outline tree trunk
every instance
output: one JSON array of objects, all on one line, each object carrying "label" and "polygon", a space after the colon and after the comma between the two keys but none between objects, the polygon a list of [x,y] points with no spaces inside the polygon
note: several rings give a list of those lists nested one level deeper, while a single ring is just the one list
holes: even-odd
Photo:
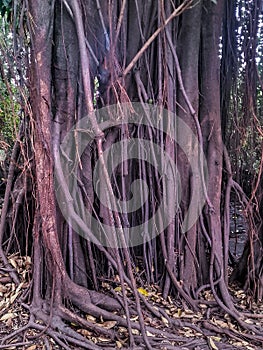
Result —
[{"label": "tree trunk", "polygon": [[[117,321],[117,326],[126,327],[130,348],[143,345],[149,350],[158,346],[159,330],[144,324],[147,317],[167,318],[171,324],[180,326],[163,311],[157,311],[144,296],[145,284],[158,286],[164,298],[179,297],[183,303],[197,311],[202,300],[202,291],[210,288],[217,304],[245,328],[245,324],[233,304],[228,287],[228,234],[222,212],[224,194],[223,159],[220,101],[220,66],[219,47],[221,35],[224,1],[203,0],[196,3],[190,0],[176,2],[177,8],[172,3],[154,0],[145,2],[129,1],[102,2],[98,0],[78,1],[53,1],[29,0],[28,16],[31,42],[30,71],[30,99],[32,110],[34,169],[36,187],[32,235],[34,264],[32,314],[68,337],[74,345],[90,349],[100,349],[67,325],[77,324],[117,342],[120,334],[113,329],[106,329],[85,319],[86,313],[102,320]],[[132,234],[137,235],[139,244],[134,243]],[[139,330],[139,335],[134,335],[134,329]],[[132,321],[138,313],[138,321]],[[154,332],[154,339],[148,336]]]}]

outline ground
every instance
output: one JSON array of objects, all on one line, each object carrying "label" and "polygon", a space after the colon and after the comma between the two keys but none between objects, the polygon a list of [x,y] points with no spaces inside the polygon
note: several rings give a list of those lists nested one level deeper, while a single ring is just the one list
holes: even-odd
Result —
[{"label": "ground", "polygon": [[[160,330],[159,349],[205,350],[230,349],[241,349],[252,350],[263,348],[246,340],[246,335],[240,328],[228,315],[221,312],[216,308],[208,308],[207,304],[214,299],[208,290],[203,295],[204,301],[199,312],[193,312],[173,298],[163,299],[156,286],[149,286],[144,288],[139,288],[139,292],[144,295],[148,302],[155,308],[163,313],[163,317],[159,319],[153,317],[145,316],[145,323],[149,326]],[[19,274],[21,282],[18,287],[14,284],[5,270],[3,264],[0,264],[0,349],[19,349],[23,350],[48,349],[63,349],[45,332],[30,328],[21,332],[17,332],[29,322],[30,316],[26,301],[30,292],[31,280],[31,261],[29,257],[22,257],[17,254],[9,255],[9,261]],[[126,328],[118,326],[115,321],[106,321],[102,319],[97,319],[89,315],[83,315],[87,320],[107,329],[114,329],[117,336],[114,340],[99,336],[87,329],[83,329],[75,324],[69,324],[73,329],[103,349],[128,349],[127,343],[128,335]],[[257,305],[251,302],[244,292],[236,287],[231,287],[234,300],[239,309],[250,313],[250,318],[245,319],[247,323],[263,327],[263,305]],[[111,282],[101,285],[106,293],[111,289]],[[115,294],[120,293],[120,287],[114,287]],[[167,333],[175,335],[173,339],[166,337]],[[134,329],[133,331],[135,338],[140,332]],[[71,347],[69,342],[69,349],[83,349],[80,347]],[[132,321],[137,321],[137,316],[133,314]],[[170,324],[168,318],[174,320],[174,324]],[[148,337],[154,336],[148,331]],[[201,332],[205,327],[207,332]],[[126,294],[130,294],[129,287]],[[137,347],[138,350],[144,347]],[[39,325],[43,324],[39,320]]]}]

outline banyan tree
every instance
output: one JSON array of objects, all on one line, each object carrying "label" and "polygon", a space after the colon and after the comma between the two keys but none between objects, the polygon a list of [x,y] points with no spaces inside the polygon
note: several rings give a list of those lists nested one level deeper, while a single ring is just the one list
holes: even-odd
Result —
[{"label": "banyan tree", "polygon": [[[59,345],[67,349],[72,345],[78,348],[99,349],[103,346],[99,339],[97,344],[75,330],[80,326],[96,336],[112,340],[105,348],[115,348],[116,344],[133,348],[161,349],[160,339],[167,339],[163,347],[175,349],[186,342],[178,334],[179,327],[190,327],[204,335],[218,333],[218,328],[209,322],[209,316],[214,309],[228,315],[246,332],[245,339],[263,342],[262,329],[245,321],[247,316],[236,306],[229,287],[230,267],[229,251],[230,225],[230,202],[233,195],[240,199],[248,232],[248,243],[241,258],[234,267],[232,281],[238,280],[256,301],[262,298],[261,246],[262,242],[262,199],[260,205],[260,161],[249,187],[244,189],[235,147],[242,145],[242,133],[249,124],[250,134],[246,134],[247,140],[257,137],[253,148],[260,159],[262,82],[260,42],[255,42],[261,31],[261,15],[262,1],[164,0],[133,1],[129,0],[19,0],[1,6],[8,26],[12,26],[13,56],[15,71],[12,78],[6,76],[6,69],[2,68],[2,77],[17,85],[20,107],[19,131],[10,157],[0,224],[0,254],[3,265],[18,286],[19,277],[9,264],[8,255],[15,252],[32,257],[32,272],[29,276],[29,288],[23,297],[23,304],[30,312],[31,318],[23,330],[33,328],[54,338]],[[197,313],[205,307],[208,317],[202,327],[171,317],[164,308],[158,307],[147,297],[151,288],[158,290],[163,299]],[[99,320],[115,322],[113,327],[104,327],[98,322],[91,322],[87,315]],[[161,329],[153,325],[159,321],[170,328]],[[212,300],[206,299],[206,292],[210,293]]]}]

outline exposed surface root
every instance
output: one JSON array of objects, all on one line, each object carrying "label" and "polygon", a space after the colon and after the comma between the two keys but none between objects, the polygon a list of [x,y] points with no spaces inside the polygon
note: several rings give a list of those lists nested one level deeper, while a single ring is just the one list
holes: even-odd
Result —
[{"label": "exposed surface root", "polygon": [[[0,349],[13,347],[20,348],[36,345],[40,347],[44,345],[47,349],[60,347],[68,350],[76,348],[81,349],[146,349],[138,320],[134,298],[127,286],[127,294],[131,316],[130,323],[134,337],[134,346],[130,347],[128,341],[128,325],[123,308],[111,312],[89,303],[84,310],[77,309],[68,301],[64,303],[69,306],[59,305],[53,305],[51,311],[49,302],[39,302],[37,307],[17,302],[5,309],[5,314],[11,314],[15,315],[19,312],[24,317],[15,325],[16,316],[12,319],[7,319],[2,321],[6,328],[2,330]],[[252,333],[249,328],[257,328],[257,334],[263,325],[262,319],[245,318],[246,312],[244,305],[245,294],[237,289],[233,291],[237,307],[241,311],[248,328],[242,330],[236,321],[222,312],[219,307],[215,308],[211,300],[213,297],[212,293],[207,291],[202,294],[204,303],[198,312],[193,312],[179,304],[175,299],[164,300],[158,290],[148,288],[147,295],[141,296],[146,301],[142,309],[146,332],[150,346],[154,349],[222,349],[261,349],[263,341],[261,336]],[[254,305],[250,313],[255,317],[259,309],[259,305]],[[106,295],[104,300],[111,300],[110,296]],[[115,291],[116,295],[120,296],[120,292]],[[211,307],[207,305],[210,299]]]}]

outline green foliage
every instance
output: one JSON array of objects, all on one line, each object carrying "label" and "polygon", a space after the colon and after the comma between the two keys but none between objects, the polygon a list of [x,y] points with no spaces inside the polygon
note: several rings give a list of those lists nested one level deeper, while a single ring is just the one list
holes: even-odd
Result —
[{"label": "green foliage", "polygon": [[0,13],[2,17],[6,16],[8,21],[12,20],[11,19],[12,7],[12,0],[0,0]]},{"label": "green foliage", "polygon": [[0,140],[11,147],[15,139],[19,123],[19,118],[18,116],[20,107],[18,102],[16,100],[16,95],[15,86],[11,87],[12,91],[8,91],[7,88],[3,82],[0,82]]},{"label": "green foliage", "polygon": [[21,99],[19,91],[18,84],[20,78],[17,73],[17,61],[14,53],[13,30],[11,21],[12,7],[12,0],[0,0],[0,62],[1,66],[0,85],[0,150],[4,150],[6,151],[9,146],[11,148],[15,140],[19,124],[20,101]]},{"label": "green foliage", "polygon": [[[4,149],[11,148],[15,140],[19,123],[20,100],[18,87],[17,84],[18,78],[15,73],[16,65],[16,61],[13,57],[13,52],[12,29],[6,22],[6,19],[2,18],[0,20],[1,31],[0,36],[0,62],[1,66],[0,87],[0,149]],[[1,1],[1,6],[4,6]]]}]

